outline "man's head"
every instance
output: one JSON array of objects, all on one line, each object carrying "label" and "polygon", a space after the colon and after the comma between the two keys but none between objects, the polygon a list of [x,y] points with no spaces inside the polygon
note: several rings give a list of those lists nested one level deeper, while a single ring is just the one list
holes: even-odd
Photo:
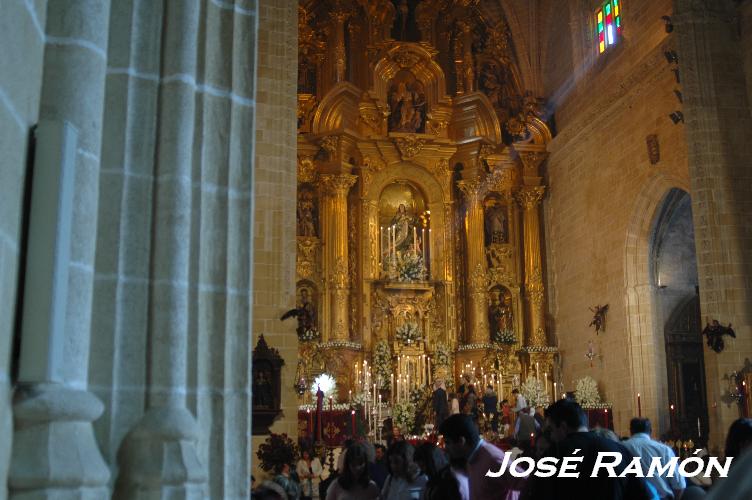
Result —
[{"label": "man's head", "polygon": [[652,426],[650,420],[647,418],[637,418],[631,418],[630,425],[630,432],[632,435],[642,433],[650,435],[652,431]]},{"label": "man's head", "polygon": [[578,403],[564,399],[559,400],[548,407],[545,413],[548,427],[551,429],[551,439],[555,442],[559,442],[565,439],[569,434],[583,430],[587,430],[588,420],[586,415]]},{"label": "man's head", "polygon": [[478,430],[469,415],[459,414],[454,414],[443,421],[440,427],[440,433],[444,436],[445,444],[445,448],[450,457],[453,461],[466,460],[475,449],[480,439]]},{"label": "man's head", "polygon": [[375,453],[376,461],[381,461],[385,458],[386,449],[383,445],[379,444],[375,444]]},{"label": "man's head", "polygon": [[512,392],[512,394],[516,396],[518,393],[519,395],[519,390],[517,389],[513,389]]}]

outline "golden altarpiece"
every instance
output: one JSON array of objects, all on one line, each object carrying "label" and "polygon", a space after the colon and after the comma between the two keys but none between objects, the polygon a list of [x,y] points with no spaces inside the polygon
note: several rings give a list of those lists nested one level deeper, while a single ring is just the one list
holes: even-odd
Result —
[{"label": "golden altarpiece", "polygon": [[378,349],[392,360],[378,375],[384,395],[438,378],[456,382],[467,371],[493,379],[505,396],[530,373],[545,379],[551,393],[558,354],[546,332],[541,240],[540,203],[545,191],[540,172],[550,135],[540,100],[522,89],[507,25],[502,16],[492,22],[476,1],[334,0],[299,3],[297,302],[306,319],[298,329],[301,340],[298,372],[301,388],[324,370],[336,377],[339,400],[345,400],[364,387],[363,368],[373,366]]}]

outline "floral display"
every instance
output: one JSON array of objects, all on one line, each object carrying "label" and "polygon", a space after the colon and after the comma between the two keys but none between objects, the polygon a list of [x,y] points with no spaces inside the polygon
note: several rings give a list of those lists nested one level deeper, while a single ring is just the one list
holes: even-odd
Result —
[{"label": "floral display", "polygon": [[575,398],[580,405],[584,407],[594,407],[600,404],[601,400],[596,382],[591,376],[586,376],[576,381]]},{"label": "floral display", "polygon": [[415,422],[415,405],[411,402],[403,401],[395,404],[392,411],[393,415],[394,424],[399,427],[402,434],[405,435],[411,433]]},{"label": "floral display", "polygon": [[422,339],[419,328],[417,324],[413,322],[408,322],[397,327],[396,332],[395,338],[404,345],[409,345],[418,342]]},{"label": "floral display", "polygon": [[522,385],[520,389],[521,394],[524,396],[529,406],[533,407],[548,406],[550,402],[549,396],[540,380],[529,376],[526,381]]},{"label": "floral display", "polygon": [[426,280],[426,269],[421,255],[414,252],[406,252],[403,254],[398,256],[396,264],[397,280],[401,282],[411,282]]},{"label": "floral display", "polygon": [[373,360],[373,364],[376,380],[380,382],[380,389],[390,390],[390,377],[393,372],[392,356],[388,342],[384,340],[380,340],[374,347]]},{"label": "floral display", "polygon": [[258,448],[257,455],[260,461],[260,468],[267,472],[279,472],[284,464],[292,465],[295,464],[298,456],[297,444],[285,434],[276,434],[272,433]]},{"label": "floral display", "polygon": [[315,398],[319,387],[324,393],[325,403],[330,397],[335,402],[337,398],[336,381],[334,377],[327,373],[323,373],[315,378],[310,389]]}]

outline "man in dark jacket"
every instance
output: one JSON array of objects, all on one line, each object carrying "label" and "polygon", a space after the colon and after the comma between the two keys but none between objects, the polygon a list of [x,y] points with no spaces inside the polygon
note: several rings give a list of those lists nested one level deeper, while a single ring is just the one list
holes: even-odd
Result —
[{"label": "man in dark jacket", "polygon": [[[579,477],[555,477],[545,478],[535,477],[530,481],[524,498],[562,500],[576,499],[581,500],[649,500],[651,496],[643,478],[638,478],[630,475],[626,477],[610,477],[606,468],[599,468],[596,477],[591,477],[599,451],[615,453],[621,456],[621,461],[614,468],[617,476],[625,469],[632,459],[630,452],[621,444],[598,436],[588,431],[588,420],[583,410],[576,402],[564,399],[552,404],[546,411],[546,428],[554,445],[547,451],[546,456],[559,458],[558,466],[561,470],[563,457],[582,457],[576,468]],[[613,456],[605,458],[603,463],[611,463],[615,460]]]},{"label": "man in dark jacket", "polygon": [[484,413],[491,422],[493,431],[498,432],[498,398],[493,389],[493,385],[488,385],[482,399],[484,407]]}]

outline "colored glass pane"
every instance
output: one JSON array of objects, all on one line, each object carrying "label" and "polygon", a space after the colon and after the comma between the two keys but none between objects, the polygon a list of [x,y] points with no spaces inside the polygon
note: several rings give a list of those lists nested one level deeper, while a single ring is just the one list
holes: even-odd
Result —
[{"label": "colored glass pane", "polygon": [[617,17],[616,20],[616,24],[617,28],[620,28],[621,27],[621,23],[620,22],[621,18],[619,17]]},{"label": "colored glass pane", "polygon": [[599,45],[599,52],[602,53],[604,52],[605,48],[605,44],[602,40]]},{"label": "colored glass pane", "polygon": [[615,16],[619,16],[619,9],[618,5],[615,4],[614,7],[614,14]]},{"label": "colored glass pane", "polygon": [[613,20],[612,21],[612,17],[610,14],[606,16],[606,24],[611,24]]},{"label": "colored glass pane", "polygon": [[610,24],[607,27],[608,37],[608,41],[609,45],[613,45],[614,43],[614,37],[613,26],[614,25]]},{"label": "colored glass pane", "polygon": [[606,3],[604,9],[607,16],[611,13],[611,6],[610,2],[608,3]]},{"label": "colored glass pane", "polygon": [[604,23],[600,22],[598,24],[598,31],[599,33],[603,31],[604,27],[603,29],[603,24]]},{"label": "colored glass pane", "polygon": [[598,24],[602,23],[603,19],[603,15],[602,11],[599,10],[597,14]]}]

